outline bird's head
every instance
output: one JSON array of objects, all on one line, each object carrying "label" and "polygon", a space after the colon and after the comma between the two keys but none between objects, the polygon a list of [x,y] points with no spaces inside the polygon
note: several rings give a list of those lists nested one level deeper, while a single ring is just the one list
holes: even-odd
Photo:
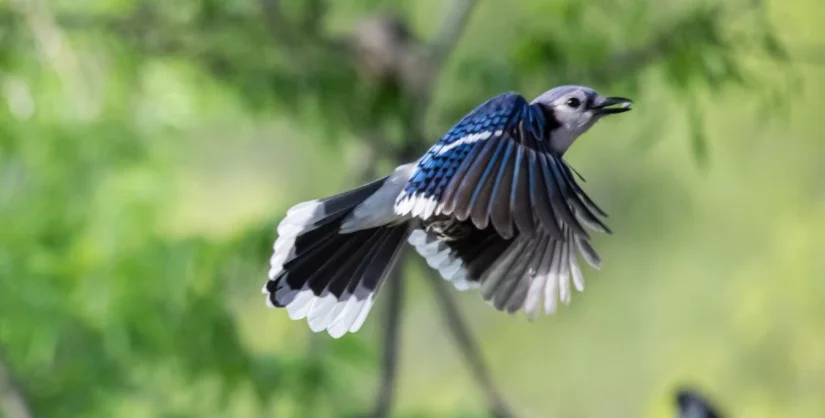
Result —
[{"label": "bird's head", "polygon": [[568,85],[554,88],[543,93],[534,99],[532,104],[540,106],[546,116],[552,118],[551,145],[555,151],[563,154],[574,140],[589,129],[604,116],[626,112],[631,110],[632,100],[621,97],[603,97],[590,87]]}]

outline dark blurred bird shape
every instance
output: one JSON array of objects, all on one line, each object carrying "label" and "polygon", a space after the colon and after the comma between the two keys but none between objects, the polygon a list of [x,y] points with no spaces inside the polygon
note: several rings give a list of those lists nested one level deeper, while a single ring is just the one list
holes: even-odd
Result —
[{"label": "dark blurred bird shape", "polygon": [[710,402],[696,391],[688,389],[682,389],[677,392],[675,398],[676,404],[678,411],[678,418],[722,418],[722,416]]},{"label": "dark blurred bird shape", "polygon": [[292,319],[307,319],[312,332],[327,331],[334,339],[361,328],[381,286],[393,266],[405,242],[411,244],[424,259],[458,290],[479,289],[483,299],[499,310],[514,313],[523,309],[532,321],[542,310],[548,315],[555,312],[559,300],[566,304],[571,300],[571,280],[576,289],[583,292],[584,284],[577,253],[596,269],[600,267],[600,258],[590,244],[587,229],[610,233],[602,219],[607,216],[576,183],[573,170],[562,158],[571,143],[604,116],[630,111],[631,99],[602,96],[590,88],[579,86],[560,86],[545,92],[529,103],[521,94],[509,92],[491,98],[463,117],[417,161],[400,166],[387,176],[338,195],[300,203],[290,208],[278,226],[268,281],[263,288],[269,307],[285,308]]}]

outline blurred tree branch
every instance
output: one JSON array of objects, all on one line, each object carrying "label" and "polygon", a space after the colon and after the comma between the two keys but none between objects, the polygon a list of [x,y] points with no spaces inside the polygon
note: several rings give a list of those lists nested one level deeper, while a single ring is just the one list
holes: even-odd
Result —
[{"label": "blurred tree branch", "polygon": [[273,34],[274,38],[284,46],[294,50],[298,43],[295,38],[296,31],[291,26],[284,17],[281,5],[280,0],[260,0],[261,9],[269,30]]},{"label": "blurred tree branch", "polygon": [[0,411],[2,411],[2,416],[6,418],[32,418],[31,410],[22,392],[12,374],[4,355],[0,351]]},{"label": "blurred tree branch", "polygon": [[495,386],[478,348],[462,318],[457,305],[449,288],[440,277],[432,274],[427,275],[446,323],[460,351],[472,373],[475,380],[484,393],[490,413],[496,417],[512,417],[512,412]]},{"label": "blurred tree branch", "polygon": [[818,66],[825,65],[825,44],[809,42],[798,42],[788,46],[787,50],[789,58],[793,61],[798,63]]},{"label": "blurred tree branch", "polygon": [[468,23],[472,11],[479,1],[476,0],[455,0],[450,3],[450,8],[444,19],[437,36],[431,44],[429,57],[431,69],[440,70],[448,56],[454,50]]},{"label": "blurred tree branch", "polygon": [[[572,74],[584,74],[596,83],[607,85],[618,82],[638,74],[652,65],[682,53],[702,49],[704,53],[709,53],[702,48],[712,47],[711,54],[716,56],[731,53],[736,49],[731,40],[724,35],[725,25],[733,19],[753,11],[762,3],[749,1],[740,7],[733,7],[714,5],[698,8],[692,12],[673,21],[664,23],[644,44],[622,51],[618,51],[608,56],[604,64],[594,67],[576,69]],[[701,65],[706,62],[698,58],[693,65]],[[707,71],[698,74],[704,75]]]},{"label": "blurred tree branch", "polygon": [[[380,380],[377,392],[376,403],[372,416],[376,418],[383,418],[389,416],[392,408],[397,378],[397,370],[400,334],[400,322],[404,293],[404,278],[402,269],[396,268],[395,272],[389,277],[386,284],[387,288],[386,303],[387,309],[384,327],[384,338]],[[403,259],[399,258],[399,264],[403,263]]]},{"label": "blurred tree branch", "polygon": [[455,48],[468,23],[472,10],[477,4],[478,0],[455,0],[450,3],[448,13],[444,18],[437,36],[431,43],[428,55],[428,70],[426,74],[425,88],[420,93],[419,104],[419,111],[425,113],[430,103],[435,85],[446,60],[450,54]]}]

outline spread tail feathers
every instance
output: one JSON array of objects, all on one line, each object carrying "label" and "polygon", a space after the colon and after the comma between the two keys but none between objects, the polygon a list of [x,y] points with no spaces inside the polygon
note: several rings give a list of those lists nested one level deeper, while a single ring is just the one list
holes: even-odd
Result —
[{"label": "spread tail feathers", "polygon": [[410,231],[409,221],[401,219],[382,218],[379,226],[374,218],[367,222],[354,222],[363,203],[381,189],[387,181],[387,177],[330,198],[304,202],[292,207],[278,226],[278,234],[270,264],[269,280],[262,290],[267,296],[268,307],[286,308],[291,318],[297,320],[306,318],[312,331],[319,332],[326,330],[333,338],[338,338],[349,332],[355,332],[361,328],[373,304],[381,285],[391,270]]}]

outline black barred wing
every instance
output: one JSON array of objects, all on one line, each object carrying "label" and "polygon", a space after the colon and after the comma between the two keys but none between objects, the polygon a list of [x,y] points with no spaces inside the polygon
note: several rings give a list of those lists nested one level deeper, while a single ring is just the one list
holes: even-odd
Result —
[{"label": "black barred wing", "polygon": [[434,216],[444,215],[454,217],[461,221],[470,220],[479,230],[492,226],[505,240],[521,234],[531,236],[540,228],[557,240],[566,240],[561,226],[568,225],[577,236],[589,237],[582,224],[603,231],[609,231],[598,216],[606,216],[576,183],[571,170],[562,159],[550,150],[549,139],[551,125],[539,108],[527,102],[523,96],[513,93],[504,93],[487,101],[468,114],[449,131],[420,159],[416,168],[396,202],[395,209],[399,215],[409,215],[426,220]]}]

